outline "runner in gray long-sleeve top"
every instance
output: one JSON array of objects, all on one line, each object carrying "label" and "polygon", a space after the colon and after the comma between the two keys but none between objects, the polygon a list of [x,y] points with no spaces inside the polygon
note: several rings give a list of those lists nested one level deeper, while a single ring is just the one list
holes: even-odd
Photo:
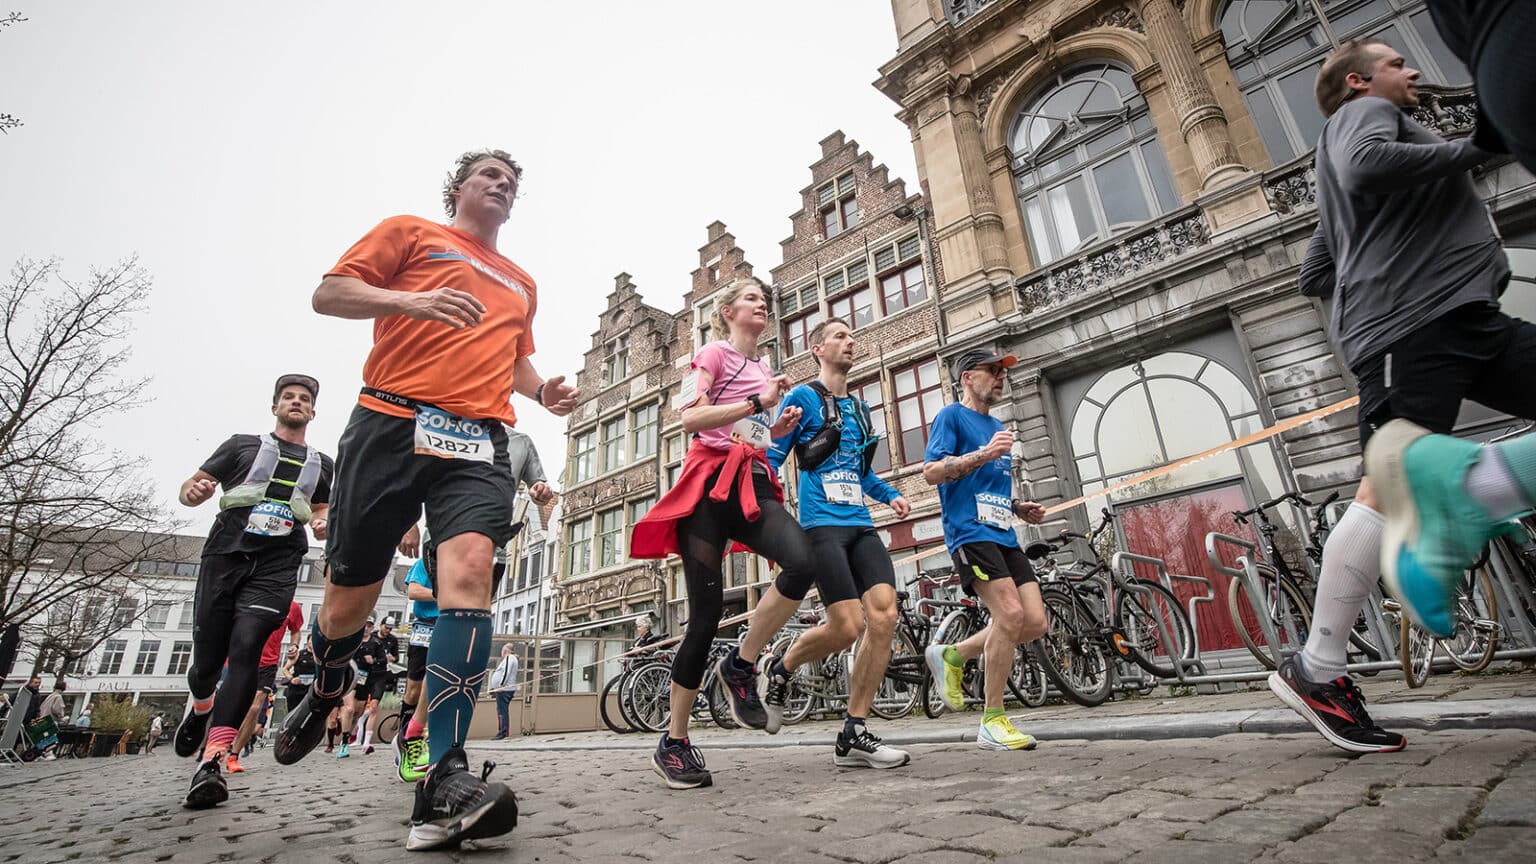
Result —
[{"label": "runner in gray long-sleeve top", "polygon": [[[1418,105],[1417,73],[1392,46],[1376,40],[1348,41],[1326,60],[1316,79],[1316,99],[1326,121],[1315,153],[1319,223],[1300,271],[1301,293],[1333,298],[1331,327],[1360,386],[1359,429],[1362,447],[1377,428],[1396,418],[1411,421],[1436,432],[1451,432],[1464,397],[1521,417],[1536,417],[1536,327],[1501,313],[1497,299],[1510,279],[1509,267],[1486,205],[1479,198],[1467,170],[1491,157],[1467,140],[1447,141],[1412,120],[1408,113]],[[1401,750],[1405,738],[1375,726],[1345,668],[1347,641],[1361,608],[1380,578],[1383,520],[1369,481],[1363,478],[1355,500],[1327,538],[1312,625],[1304,652],[1283,661],[1268,685],[1333,744],[1352,753]],[[1514,481],[1489,459],[1482,482],[1507,489]]]}]

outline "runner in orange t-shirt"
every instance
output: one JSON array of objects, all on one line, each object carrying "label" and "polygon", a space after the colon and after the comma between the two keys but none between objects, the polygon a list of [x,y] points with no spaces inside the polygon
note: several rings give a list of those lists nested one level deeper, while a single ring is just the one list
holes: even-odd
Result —
[{"label": "runner in orange t-shirt", "polygon": [[516,800],[507,786],[471,774],[463,747],[489,660],[492,551],[510,540],[514,484],[503,425],[516,423],[509,399],[514,391],[563,417],[574,408],[579,393],[560,376],[544,380],[530,362],[537,289],[528,274],[497,251],[497,237],[516,196],[521,168],[502,150],[464,153],[443,189],[448,226],[409,216],[386,219],[347,251],[314,292],[314,310],[334,317],[374,320],[374,345],[364,367],[362,393],[339,443],[327,548],[328,587],[311,632],[317,673],[309,691],[287,717],[273,749],[278,763],[291,764],[306,756],[324,736],[327,717],[352,685],[354,655],[392,562],[394,546],[425,510],[437,537],[439,617],[427,658],[428,736],[433,770],[417,784],[407,849],[453,848],[462,840],[501,835],[516,826]]}]

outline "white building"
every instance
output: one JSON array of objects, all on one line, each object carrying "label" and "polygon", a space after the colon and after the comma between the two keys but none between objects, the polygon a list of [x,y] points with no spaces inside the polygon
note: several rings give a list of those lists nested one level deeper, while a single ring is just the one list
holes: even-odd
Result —
[{"label": "white building", "polygon": [[547,589],[553,577],[558,534],[559,503],[548,506],[532,505],[526,496],[520,496],[518,518],[526,525],[514,540],[510,552],[508,570],[493,601],[492,609],[494,630],[499,635],[520,635],[550,632],[552,609]]}]

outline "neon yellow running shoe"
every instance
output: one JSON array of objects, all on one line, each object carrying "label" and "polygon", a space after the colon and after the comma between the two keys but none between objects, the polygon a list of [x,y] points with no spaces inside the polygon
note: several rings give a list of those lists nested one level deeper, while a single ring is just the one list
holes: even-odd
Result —
[{"label": "neon yellow running shoe", "polygon": [[1038,741],[1032,736],[1021,732],[1014,727],[1008,717],[1004,715],[982,722],[977,737],[977,745],[983,749],[1000,750],[1034,750]]},{"label": "neon yellow running shoe", "polygon": [[946,645],[930,645],[925,650],[925,659],[934,682],[939,685],[942,701],[948,710],[957,712],[964,709],[963,677],[963,667],[949,663],[944,657]]},{"label": "neon yellow running shoe", "polygon": [[395,741],[395,758],[399,779],[404,782],[413,784],[425,777],[430,766],[428,745],[425,737],[406,739],[398,735]]}]

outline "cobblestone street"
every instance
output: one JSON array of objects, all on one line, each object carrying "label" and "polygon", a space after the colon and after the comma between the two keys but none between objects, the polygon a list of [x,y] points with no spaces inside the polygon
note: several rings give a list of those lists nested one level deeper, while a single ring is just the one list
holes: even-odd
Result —
[{"label": "cobblestone street", "polygon": [[[663,790],[640,750],[476,752],[502,760],[496,776],[511,783],[521,799],[521,824],[512,835],[443,856],[453,860],[528,862],[733,861],[856,862],[1164,862],[1451,860],[1527,862],[1536,834],[1536,733],[1522,730],[1460,730],[1414,734],[1405,752],[1351,760],[1311,735],[1241,734],[1161,741],[1046,741],[1033,753],[995,753],[960,744],[914,746],[911,765],[892,771],[834,769],[829,746],[708,749],[715,788],[686,793]],[[275,862],[432,860],[403,850],[411,793],[392,778],[388,751],[341,761],[317,753],[296,767],[281,768],[261,749],[232,780],[232,800],[215,811],[193,814],[178,806],[193,764],[163,748],[154,756],[37,763],[0,774],[0,793],[9,821],[0,861]]]}]

